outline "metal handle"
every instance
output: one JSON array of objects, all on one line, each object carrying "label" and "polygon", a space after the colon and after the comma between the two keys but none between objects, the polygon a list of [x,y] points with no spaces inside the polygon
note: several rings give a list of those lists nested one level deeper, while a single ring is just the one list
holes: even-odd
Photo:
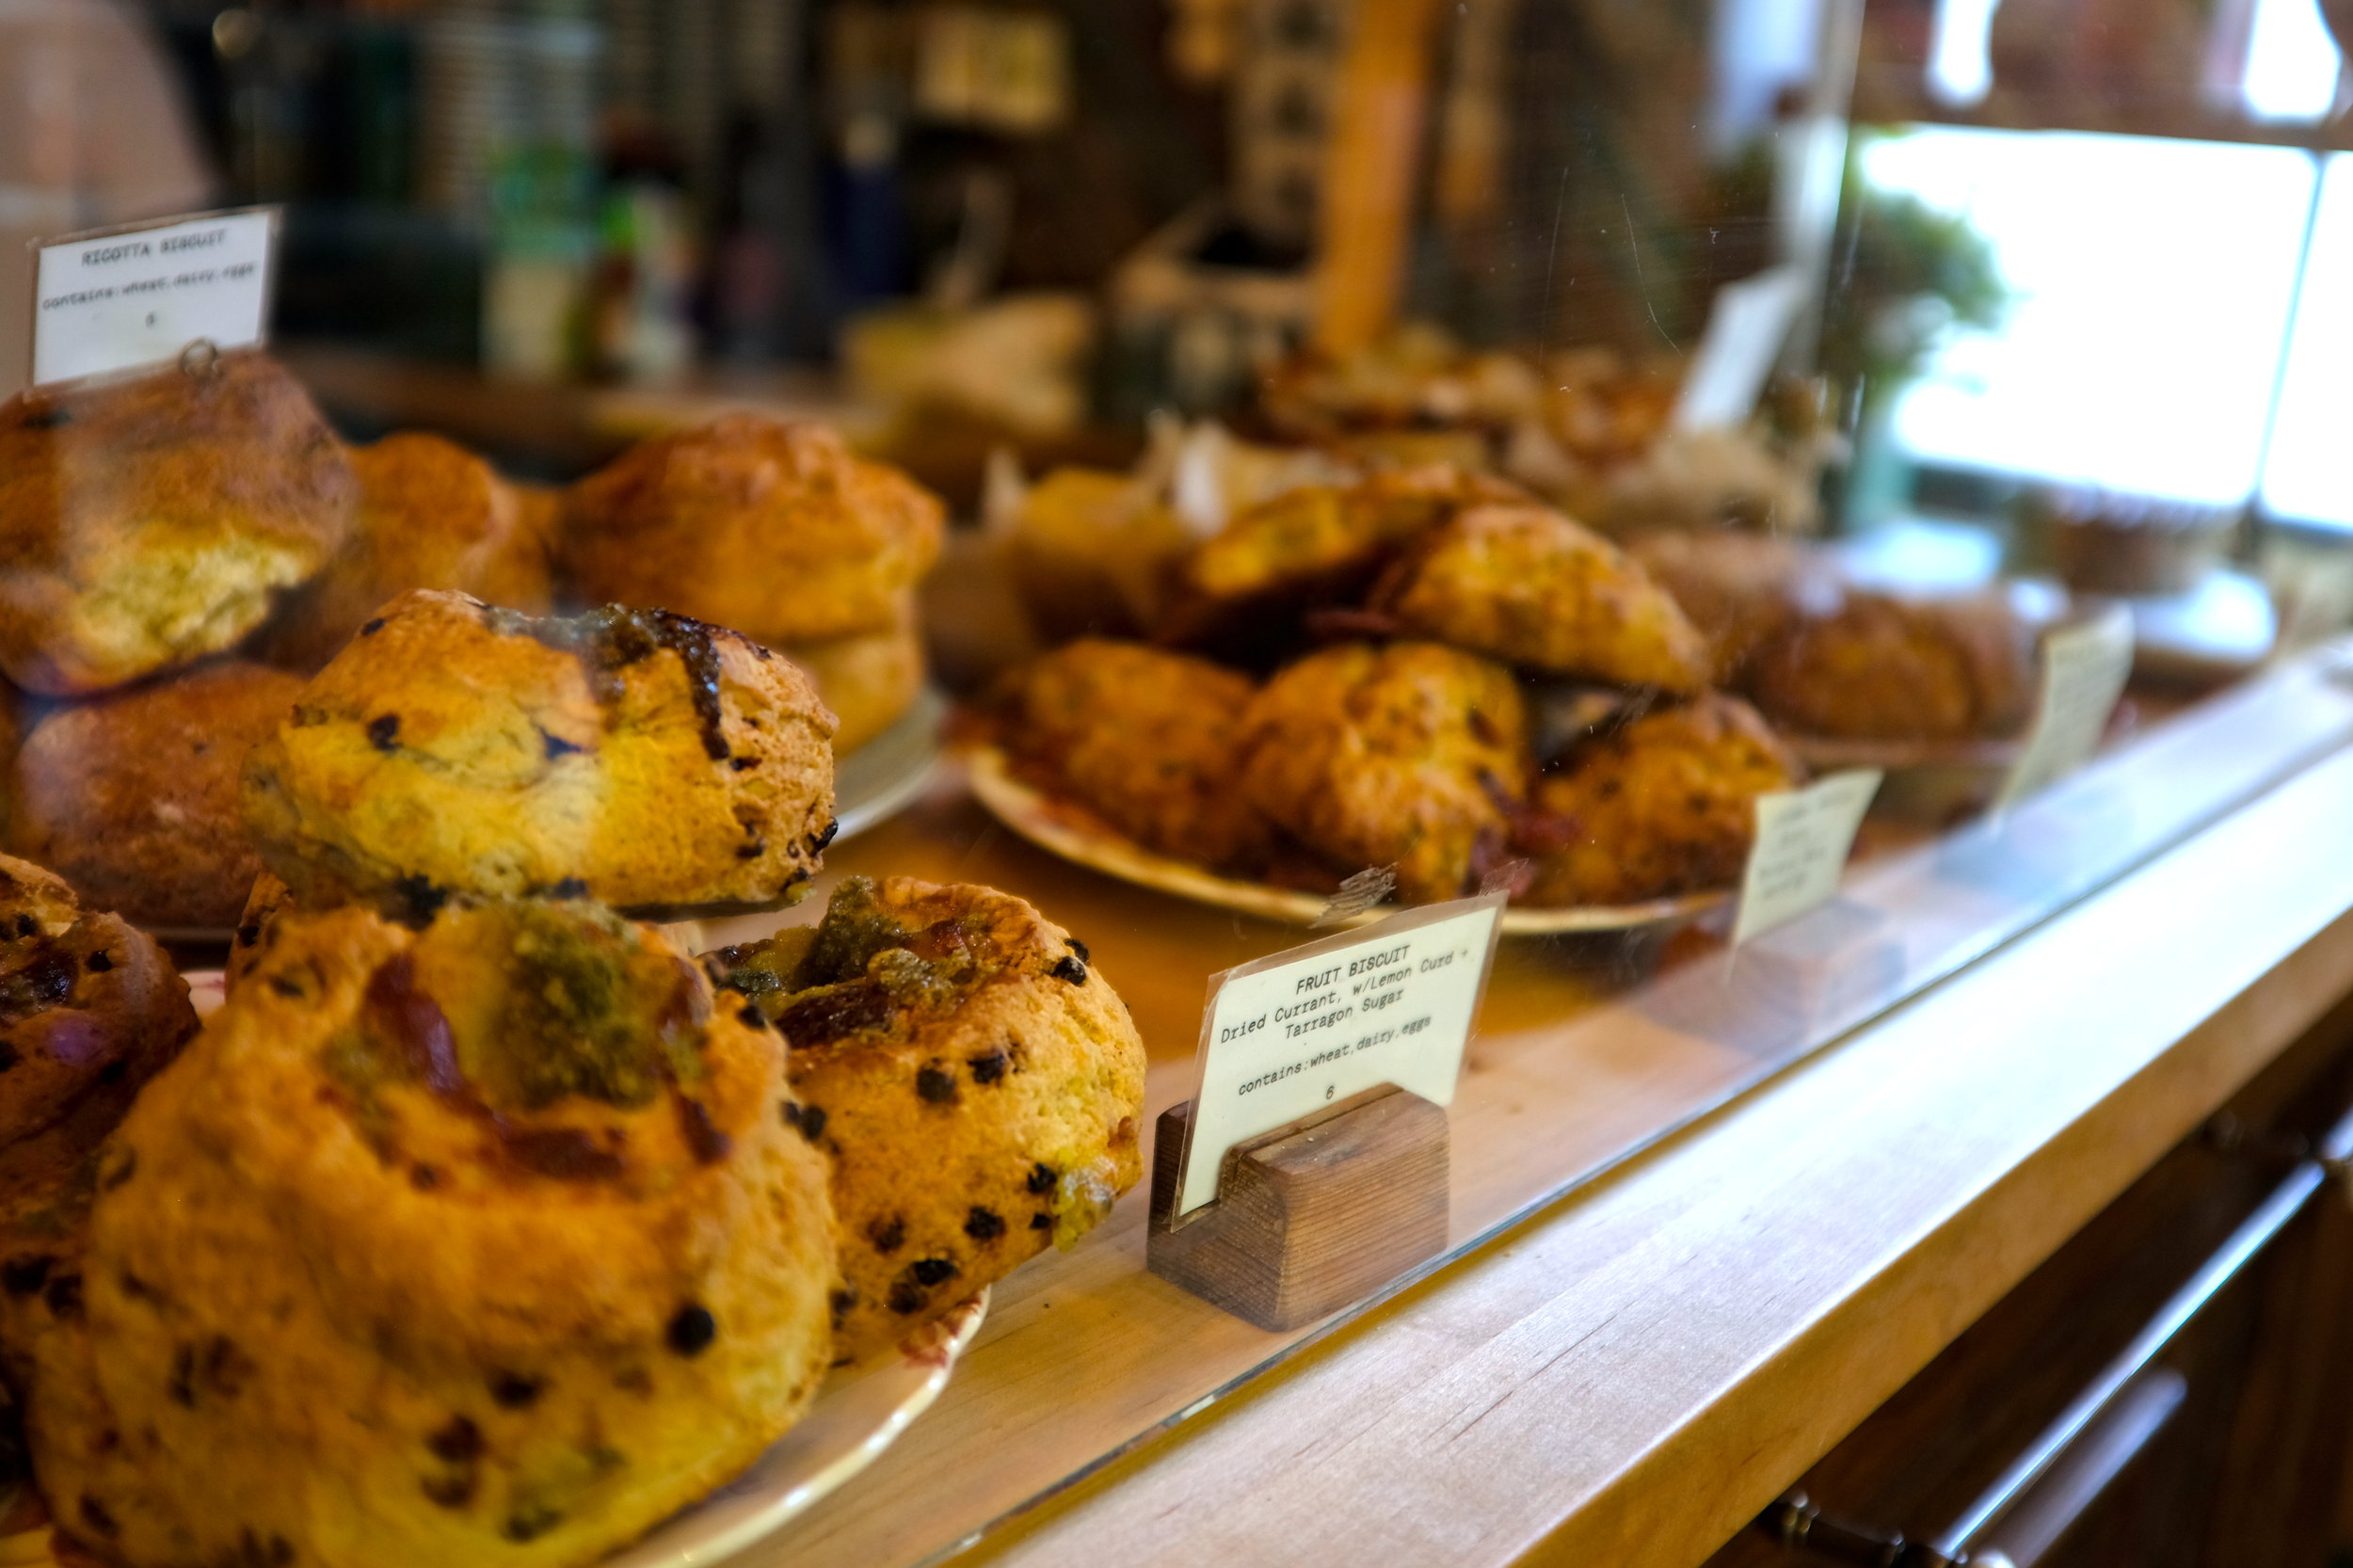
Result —
[{"label": "metal handle", "polygon": [[1787,1495],[1761,1516],[1757,1524],[1787,1546],[1884,1568],[2029,1567],[2169,1417],[2182,1397],[2178,1373],[2151,1371],[2155,1360],[2190,1321],[2271,1243],[2334,1176],[2353,1181],[2353,1113],[2348,1113],[2292,1172],[2065,1409],[1947,1528],[1927,1544],[1825,1519],[1801,1492]]},{"label": "metal handle", "polygon": [[2158,1368],[2136,1378],[2112,1405],[2009,1511],[1967,1557],[1972,1568],[2033,1568],[2169,1421],[2187,1395],[2187,1381],[2177,1369]]}]

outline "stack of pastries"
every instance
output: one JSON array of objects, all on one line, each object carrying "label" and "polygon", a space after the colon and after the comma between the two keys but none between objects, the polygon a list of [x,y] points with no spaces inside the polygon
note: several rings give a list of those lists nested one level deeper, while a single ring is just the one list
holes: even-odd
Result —
[{"label": "stack of pastries", "polygon": [[926,677],[913,587],[939,550],[939,504],[896,472],[855,457],[831,432],[744,415],[639,446],[565,493],[512,483],[465,449],[429,434],[399,434],[357,449],[340,442],[291,375],[258,350],[224,356],[206,371],[22,394],[0,409],[0,745],[14,760],[4,845],[62,873],[80,891],[153,930],[220,931],[232,925],[261,862],[236,806],[242,760],[287,712],[295,692],[400,595],[422,589],[463,593],[529,617],[618,601],[738,628],[808,671],[835,716],[833,745],[846,752],[886,728],[912,703]]},{"label": "stack of pastries", "polygon": [[1148,848],[1238,876],[1323,889],[1369,866],[1392,869],[1401,900],[1428,903],[1502,884],[1523,902],[1556,906],[1621,905],[1730,886],[1753,838],[1754,796],[1801,782],[1801,769],[1748,704],[1714,689],[1710,645],[1671,596],[1613,543],[1501,481],[1435,466],[1382,472],[1352,485],[1304,487],[1242,512],[1191,556],[1155,645],[1091,640],[1066,646],[1011,674],[994,696],[995,736],[1028,779]]},{"label": "stack of pastries", "polygon": [[29,864],[0,860],[0,1361],[20,1398],[31,1466],[54,1525],[81,1548],[132,1568],[232,1561],[363,1568],[487,1557],[558,1568],[593,1561],[738,1472],[806,1412],[827,1368],[886,1351],[1051,1243],[1072,1245],[1138,1177],[1144,1051],[1131,1020],[1081,942],[1020,900],[984,888],[845,881],[817,925],[699,960],[615,908],[790,901],[806,893],[833,828],[832,717],[801,670],[741,634],[660,611],[543,618],[427,589],[382,604],[268,726],[239,776],[240,810],[268,872],[240,926],[225,1003],[199,1030],[184,985],[148,938]]}]

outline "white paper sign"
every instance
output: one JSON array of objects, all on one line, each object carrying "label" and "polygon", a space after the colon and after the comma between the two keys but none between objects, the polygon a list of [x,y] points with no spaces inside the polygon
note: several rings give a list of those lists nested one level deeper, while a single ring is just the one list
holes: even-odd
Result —
[{"label": "white paper sign", "polygon": [[1740,426],[1748,422],[1793,326],[1804,296],[1805,277],[1799,268],[1785,264],[1718,289],[1706,328],[1685,377],[1672,420],[1673,428],[1686,431]]},{"label": "white paper sign", "polygon": [[2003,809],[2020,803],[2088,760],[2094,753],[2129,677],[2134,652],[2133,622],[2128,609],[2114,604],[2093,621],[2051,632],[2044,639],[2041,695],[2035,721],[1995,804]]},{"label": "white paper sign", "polygon": [[1862,769],[1834,774],[1804,788],[1765,794],[1756,799],[1756,834],[1746,866],[1732,941],[1737,946],[1820,904],[1835,894],[1858,828],[1881,781],[1881,770]]},{"label": "white paper sign", "polygon": [[1497,892],[1417,910],[1233,968],[1215,978],[1200,1047],[1201,1077],[1193,1103],[1176,1205],[1178,1218],[1214,1200],[1223,1160],[1232,1146],[1369,1088],[1391,1083],[1442,1106],[1451,1103],[1475,1010],[1487,975],[1505,894]]},{"label": "white paper sign", "polygon": [[31,381],[37,386],[174,362],[191,344],[204,339],[221,351],[261,344],[265,340],[279,210],[266,208],[169,220],[154,225],[37,243]]}]

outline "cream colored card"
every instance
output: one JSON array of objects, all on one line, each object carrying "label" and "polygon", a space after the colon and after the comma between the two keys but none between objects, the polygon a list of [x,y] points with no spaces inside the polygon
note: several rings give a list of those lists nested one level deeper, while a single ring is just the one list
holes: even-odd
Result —
[{"label": "cream colored card", "polygon": [[2113,604],[2094,619],[2049,632],[2043,643],[2041,689],[2036,715],[2023,751],[1996,800],[1997,809],[2015,806],[2086,762],[2093,755],[2129,677],[2134,654],[2133,622],[2128,609]]},{"label": "cream colored card", "polygon": [[1401,913],[1386,920],[1238,967],[1214,978],[1199,1051],[1200,1076],[1189,1125],[1176,1211],[1178,1218],[1214,1200],[1225,1154],[1236,1144],[1370,1088],[1391,1083],[1442,1106],[1450,1104],[1475,1012],[1487,976],[1505,895],[1497,892]]},{"label": "cream colored card", "polygon": [[32,382],[40,385],[169,364],[199,341],[223,351],[261,344],[265,338],[279,214],[274,207],[203,216],[40,242],[36,247]]},{"label": "cream colored card", "polygon": [[1883,777],[1880,770],[1863,769],[1833,774],[1801,789],[1769,793],[1756,799],[1756,836],[1746,865],[1732,942],[1737,946],[1815,907],[1835,894],[1859,825]]}]

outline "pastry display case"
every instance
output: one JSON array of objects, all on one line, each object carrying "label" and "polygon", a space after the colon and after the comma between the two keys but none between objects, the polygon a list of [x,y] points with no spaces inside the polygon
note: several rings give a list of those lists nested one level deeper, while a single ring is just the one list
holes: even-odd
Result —
[{"label": "pastry display case", "polygon": [[2091,1],[1747,0],[1637,8],[1593,0],[396,0],[217,7],[74,0],[0,26],[0,121],[26,125],[27,269],[0,387],[0,1556],[123,1567],[1176,1562],[2307,1562],[2353,1546],[2340,1177],[2353,1039],[2353,492],[2326,367],[2353,348],[2343,16],[2283,0],[2128,19]]}]

